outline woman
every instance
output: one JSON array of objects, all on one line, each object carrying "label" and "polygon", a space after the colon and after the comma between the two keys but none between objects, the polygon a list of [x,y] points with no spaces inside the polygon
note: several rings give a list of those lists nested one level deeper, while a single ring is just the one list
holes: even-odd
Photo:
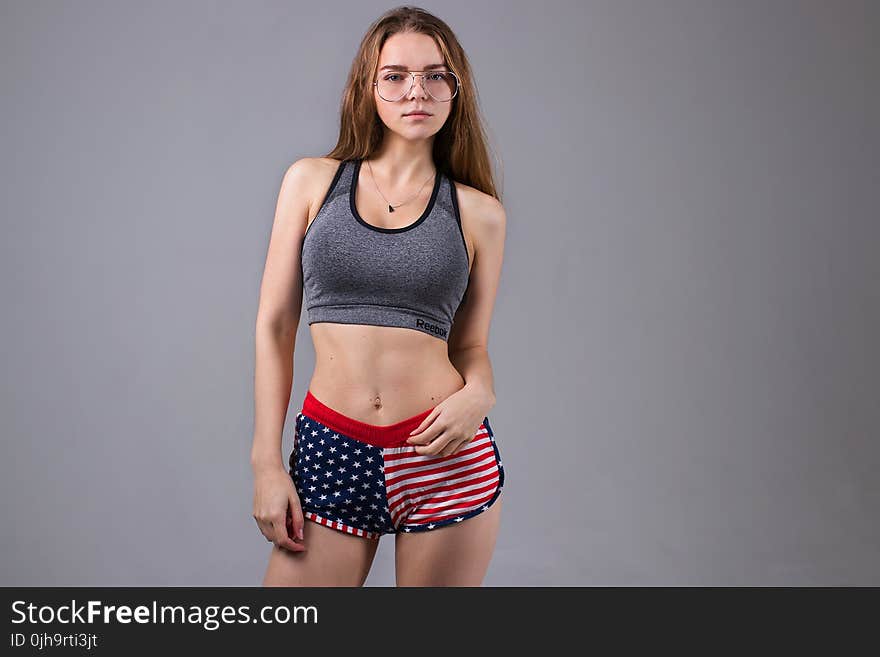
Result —
[{"label": "woman", "polygon": [[[255,478],[254,518],[265,537],[273,544],[263,586],[363,586],[382,534],[395,534],[397,586],[480,586],[490,562],[499,526],[504,470],[487,414],[495,402],[492,370],[487,351],[488,333],[502,265],[506,219],[492,179],[467,58],[448,26],[423,10],[403,6],[382,16],[365,35],[349,75],[342,105],[341,132],[336,148],[324,158],[302,158],[291,165],[283,178],[262,281],[256,331],[255,422],[252,462]],[[295,425],[293,450],[285,467],[279,450],[292,381],[293,351],[304,297],[317,363]]]}]

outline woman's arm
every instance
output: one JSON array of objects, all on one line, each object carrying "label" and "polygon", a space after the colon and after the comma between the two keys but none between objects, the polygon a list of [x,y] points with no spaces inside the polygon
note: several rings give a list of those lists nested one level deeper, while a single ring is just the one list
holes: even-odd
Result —
[{"label": "woman's arm", "polygon": [[296,336],[302,305],[302,277],[300,261],[300,252],[310,206],[308,189],[310,162],[309,158],[303,158],[292,164],[286,171],[281,184],[261,285],[255,333],[254,418],[254,431],[251,461],[254,469],[283,467],[281,452],[283,428],[290,399],[293,376],[293,360]]},{"label": "woman's arm", "polygon": [[256,332],[254,391],[255,409],[253,442],[251,456],[251,465],[254,470],[284,468],[281,452],[283,428],[289,403],[293,376],[293,357],[295,348],[296,326],[284,331],[258,321]]},{"label": "woman's arm", "polygon": [[502,269],[506,231],[506,215],[502,204],[494,197],[471,190],[460,195],[462,224],[466,226],[474,242],[474,259],[467,294],[456,314],[448,341],[449,360],[465,380],[465,388],[480,396],[491,407],[495,403],[494,380],[488,353],[489,331]]},{"label": "woman's arm", "polygon": [[251,459],[255,482],[253,515],[263,535],[278,546],[295,552],[307,549],[302,543],[295,542],[294,537],[303,538],[304,519],[300,502],[291,477],[285,468],[281,453],[283,430],[291,392],[295,343],[302,303],[302,279],[300,253],[310,206],[308,187],[310,162],[308,158],[298,161],[289,167],[282,181],[262,280],[255,332],[256,336],[254,391],[255,407],[254,432]]}]

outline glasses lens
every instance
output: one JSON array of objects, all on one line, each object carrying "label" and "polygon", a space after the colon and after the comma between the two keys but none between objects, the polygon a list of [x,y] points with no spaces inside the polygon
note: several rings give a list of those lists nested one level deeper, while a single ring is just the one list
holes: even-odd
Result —
[{"label": "glasses lens", "polygon": [[456,92],[456,81],[454,75],[450,72],[435,71],[427,74],[424,82],[427,92],[436,100],[441,102],[450,100]]},{"label": "glasses lens", "polygon": [[384,99],[390,101],[396,101],[402,98],[406,94],[412,83],[412,78],[408,73],[394,72],[388,72],[381,75],[378,81],[377,88],[378,94]]},{"label": "glasses lens", "polygon": [[[454,74],[447,71],[433,71],[425,74],[424,78],[419,78],[428,94],[436,100],[442,102],[450,100],[455,95],[457,84]],[[410,90],[412,83],[412,76],[404,72],[388,72],[381,75],[377,84],[377,91],[382,98],[388,101],[397,101],[404,97]]]}]

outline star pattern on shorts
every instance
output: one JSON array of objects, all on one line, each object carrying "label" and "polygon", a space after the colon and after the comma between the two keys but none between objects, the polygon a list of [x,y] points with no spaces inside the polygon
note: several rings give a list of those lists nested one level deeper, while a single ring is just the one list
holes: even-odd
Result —
[{"label": "star pattern on shorts", "polygon": [[[335,520],[372,531],[380,531],[391,524],[385,493],[384,467],[376,464],[383,463],[382,448],[366,444],[343,435],[303,415],[298,413],[294,445],[290,458],[291,471],[296,489],[302,500],[314,512],[331,520]],[[307,485],[307,481],[315,482],[321,479],[320,495],[315,495],[316,485]]]}]

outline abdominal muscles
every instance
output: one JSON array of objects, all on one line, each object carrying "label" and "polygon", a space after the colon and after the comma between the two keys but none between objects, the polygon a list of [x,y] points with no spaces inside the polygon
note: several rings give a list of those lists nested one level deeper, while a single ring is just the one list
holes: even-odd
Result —
[{"label": "abdominal muscles", "polygon": [[388,425],[410,417],[436,405],[464,386],[464,380],[448,359],[447,342],[420,331],[406,328],[323,322],[315,322],[310,328],[315,348],[316,364],[308,389],[321,401],[337,411],[362,422],[379,425]]}]

